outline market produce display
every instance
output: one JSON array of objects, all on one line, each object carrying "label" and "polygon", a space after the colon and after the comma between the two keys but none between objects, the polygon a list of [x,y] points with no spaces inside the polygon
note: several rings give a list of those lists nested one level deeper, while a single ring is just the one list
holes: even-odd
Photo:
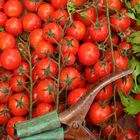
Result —
[{"label": "market produce display", "polygon": [[[91,90],[92,86],[96,84],[109,76],[113,73],[122,72],[128,68],[132,69],[133,73],[118,79],[114,82],[110,83],[98,92],[89,110],[85,119],[84,124],[98,140],[128,140],[126,139],[136,140],[140,140],[140,51],[140,0],[50,0],[1,0],[0,3],[0,139],[5,138],[16,140],[21,138],[16,137],[15,130],[16,123],[21,123],[34,118],[42,117],[56,110],[58,114],[66,110],[76,103]],[[122,125],[121,121],[130,117],[132,119],[126,122],[131,125]],[[62,130],[56,129],[54,133],[58,133]],[[43,137],[47,137],[47,133],[43,133]],[[59,119],[54,116],[52,119],[56,120]],[[50,124],[48,119],[48,125]]]}]

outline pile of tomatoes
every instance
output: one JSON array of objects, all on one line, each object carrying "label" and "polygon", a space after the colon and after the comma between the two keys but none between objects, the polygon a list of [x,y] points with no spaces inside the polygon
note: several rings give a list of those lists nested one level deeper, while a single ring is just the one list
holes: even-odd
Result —
[{"label": "pile of tomatoes", "polygon": [[[119,0],[40,0],[36,1],[30,0],[1,0],[0,3],[0,130],[3,135],[9,135],[11,138],[16,139],[14,135],[14,127],[15,123],[24,121],[47,113],[55,109],[56,109],[60,112],[77,102],[83,95],[87,93],[91,86],[103,78],[116,71],[128,68],[128,63],[131,56],[132,46],[130,43],[126,42],[127,37],[130,35],[134,25],[132,20],[126,14],[127,9],[124,3]],[[117,121],[121,117],[125,115],[119,96],[119,91],[126,95],[131,94],[132,86],[132,78],[131,75],[118,79],[114,84],[110,84],[100,91],[96,97],[92,105],[86,118],[87,126],[93,131],[93,135],[102,139],[109,139],[124,140],[129,139],[138,140],[138,133],[131,129],[121,129]],[[138,127],[140,127],[140,113],[136,117]],[[140,95],[136,94],[135,99],[140,100]],[[133,6],[136,1],[132,1]]]}]

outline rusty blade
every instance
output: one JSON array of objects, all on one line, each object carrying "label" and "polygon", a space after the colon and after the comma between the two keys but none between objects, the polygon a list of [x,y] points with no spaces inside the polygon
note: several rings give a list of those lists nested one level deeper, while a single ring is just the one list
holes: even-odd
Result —
[{"label": "rusty blade", "polygon": [[70,107],[65,111],[61,113],[60,112],[59,119],[60,117],[60,122],[63,124],[65,124],[69,126],[72,126],[75,121],[77,121],[77,122],[82,124],[83,121],[86,116],[93,101],[98,92],[106,86],[111,83],[117,80],[118,79],[123,77],[132,73],[134,71],[131,69],[127,69],[125,70],[116,72],[107,77],[97,84],[93,86],[89,92],[84,96],[75,104]]}]

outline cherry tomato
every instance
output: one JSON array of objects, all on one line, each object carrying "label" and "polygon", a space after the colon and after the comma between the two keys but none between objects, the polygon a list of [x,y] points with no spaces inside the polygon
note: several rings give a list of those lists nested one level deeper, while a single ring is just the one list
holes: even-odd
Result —
[{"label": "cherry tomato", "polygon": [[[110,10],[120,11],[121,7],[121,1],[119,0],[110,0],[108,1],[109,7]],[[105,5],[106,4],[106,0],[104,0]]]},{"label": "cherry tomato", "polygon": [[49,113],[52,109],[53,108],[51,104],[45,103],[39,103],[36,108],[36,112],[37,116],[39,116]]},{"label": "cherry tomato", "polygon": [[137,118],[137,125],[140,129],[140,113],[138,113]]},{"label": "cherry tomato", "polygon": [[3,51],[0,57],[2,66],[6,69],[8,70],[12,70],[16,69],[20,66],[21,62],[21,58],[20,54],[17,49],[7,49]]},{"label": "cherry tomato", "polygon": [[0,12],[0,27],[4,27],[5,24],[8,18],[6,14],[4,12]]},{"label": "cherry tomato", "polygon": [[72,25],[70,25],[72,26],[68,28],[66,32],[67,37],[68,36],[72,36],[73,38],[78,40],[79,41],[83,39],[86,33],[86,28],[84,24],[80,21],[76,20],[74,20]]},{"label": "cherry tomato", "polygon": [[9,0],[5,3],[4,7],[4,11],[7,15],[9,17],[19,17],[22,13],[23,9],[22,4],[19,0]]},{"label": "cherry tomato", "polygon": [[6,106],[7,105],[1,104],[0,105],[0,125],[6,124],[9,119],[10,119],[10,115],[9,110]]},{"label": "cherry tomato", "polygon": [[22,33],[22,23],[20,19],[15,17],[11,17],[13,18],[8,19],[5,24],[5,30],[9,33],[14,36],[17,36]]},{"label": "cherry tomato", "polygon": [[13,138],[15,138],[14,133],[14,127],[16,123],[22,122],[26,121],[26,119],[22,117],[17,117],[19,116],[15,117],[12,117],[8,122],[6,126],[6,131],[8,134],[9,135]]},{"label": "cherry tomato", "polygon": [[40,58],[44,58],[48,56],[52,56],[54,51],[54,49],[52,45],[53,44],[51,44],[44,40],[43,40],[39,42],[36,47],[35,52],[38,56]]},{"label": "cherry tomato", "polygon": [[121,91],[125,94],[127,94],[131,91],[132,87],[132,77],[130,76],[126,76],[128,77],[124,77],[120,79],[116,80],[116,84],[118,92]]},{"label": "cherry tomato", "polygon": [[89,114],[88,114],[92,124],[97,125],[99,125],[103,123],[108,121],[110,118],[109,117],[111,114],[111,109],[109,105],[107,104],[102,107],[98,102],[94,102],[91,106],[89,112]]},{"label": "cherry tomato", "polygon": [[9,108],[12,115],[17,116],[24,116],[28,113],[29,109],[28,111],[29,107],[29,99],[27,95],[23,93],[16,93],[10,97],[8,104],[8,108]]},{"label": "cherry tomato", "polygon": [[80,47],[78,53],[78,58],[80,62],[84,65],[90,66],[96,63],[100,56],[100,52],[98,48],[99,47],[94,44],[89,42],[85,43],[83,43]]},{"label": "cherry tomato", "polygon": [[13,73],[12,75],[11,71],[5,70],[0,74],[0,81],[5,82],[9,82],[9,79],[12,77]]},{"label": "cherry tomato", "polygon": [[10,97],[13,93],[13,92],[10,87],[10,85],[6,82],[0,82],[0,101],[1,105],[3,103],[9,102],[8,101]]},{"label": "cherry tomato", "polygon": [[39,101],[46,103],[50,103],[54,102],[56,98],[56,93],[55,95],[56,88],[54,84],[54,81],[51,79],[45,79],[41,81],[40,80],[37,86],[37,87],[36,91],[37,89],[37,94]]},{"label": "cherry tomato", "polygon": [[39,102],[37,91],[37,86],[36,84],[33,88],[32,95],[32,99],[34,103],[34,105],[37,105]]},{"label": "cherry tomato", "polygon": [[111,99],[112,95],[113,97],[113,93],[114,89],[113,91],[113,86],[114,85],[110,84],[103,89],[96,95],[95,99],[99,101],[104,102],[110,99]]},{"label": "cherry tomato", "polygon": [[43,38],[50,43],[55,44],[55,43],[60,41],[62,36],[62,30],[61,26],[54,22],[50,22],[52,23],[46,24],[44,25],[43,30]]},{"label": "cherry tomato", "polygon": [[140,100],[140,94],[135,94],[135,100]]},{"label": "cherry tomato", "polygon": [[61,87],[65,87],[67,90],[71,90],[77,88],[79,85],[81,79],[80,78],[80,73],[77,71],[78,70],[72,67],[66,67],[64,68],[63,68],[60,74],[60,83]]},{"label": "cherry tomato", "polygon": [[53,59],[49,58],[44,58],[42,59],[37,63],[36,68],[37,76],[38,74],[39,78],[43,79],[44,78],[51,78],[51,76],[56,76],[58,71],[58,68],[56,63]]},{"label": "cherry tomato", "polygon": [[67,101],[68,105],[72,105],[76,103],[85,93],[86,95],[86,89],[84,88],[77,88],[73,90],[68,94]]},{"label": "cherry tomato", "polygon": [[16,44],[16,41],[14,37],[10,34],[6,32],[0,32],[0,48],[2,51],[7,49],[14,48],[15,48]]},{"label": "cherry tomato", "polygon": [[0,11],[4,10],[3,9],[4,3],[5,5],[5,0],[1,0],[0,3]]},{"label": "cherry tomato", "polygon": [[40,28],[41,24],[41,20],[40,19],[36,14],[32,13],[28,13],[26,14],[25,14],[22,21],[23,25],[23,27],[24,31],[29,32],[33,31],[35,29]]},{"label": "cherry tomato", "polygon": [[73,2],[78,8],[78,6],[82,6],[87,0],[70,0],[70,2]]},{"label": "cherry tomato", "polygon": [[35,49],[38,43],[43,40],[43,30],[41,29],[36,29],[32,31],[29,36],[29,39],[31,47]]},{"label": "cherry tomato", "polygon": [[67,4],[67,0],[50,0],[51,3],[53,7],[57,9],[61,8],[65,8]]}]

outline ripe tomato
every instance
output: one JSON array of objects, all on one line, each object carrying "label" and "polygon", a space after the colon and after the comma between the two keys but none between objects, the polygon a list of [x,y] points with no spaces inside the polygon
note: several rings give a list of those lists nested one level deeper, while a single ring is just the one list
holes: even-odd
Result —
[{"label": "ripe tomato", "polygon": [[68,105],[72,105],[76,103],[85,93],[86,95],[86,89],[84,88],[77,88],[73,90],[68,94],[67,99],[67,101]]},{"label": "ripe tomato", "polygon": [[10,85],[6,82],[0,82],[0,101],[1,105],[3,103],[9,102],[8,101],[10,97],[13,93],[13,92],[10,87]]},{"label": "ripe tomato", "polygon": [[67,67],[63,68],[60,74],[60,83],[61,87],[65,87],[67,90],[71,90],[77,88],[78,87],[81,80],[80,78],[80,74],[77,69],[76,69],[72,67]]},{"label": "ripe tomato", "polygon": [[78,58],[80,62],[84,65],[90,66],[96,63],[100,56],[100,50],[97,48],[99,47],[94,44],[89,42],[85,43],[83,43],[80,47],[78,53]]},{"label": "ripe tomato", "polygon": [[128,62],[129,60],[127,56],[123,56],[118,52],[120,51],[114,51],[114,57],[117,71],[118,70],[129,68],[128,67]]},{"label": "ripe tomato", "polygon": [[5,0],[1,0],[0,3],[0,11],[4,10],[3,9],[4,3],[5,5]]},{"label": "ripe tomato", "polygon": [[116,140],[126,140],[130,139],[131,140],[139,140],[139,137],[136,131],[130,129],[126,130],[124,131],[126,132],[122,133],[116,137]]},{"label": "ripe tomato", "polygon": [[78,8],[78,6],[82,6],[87,0],[70,0],[70,2],[73,2]]},{"label": "ripe tomato", "polygon": [[[119,0],[110,0],[108,1],[109,7],[110,10],[120,11],[121,7],[121,1]],[[106,4],[106,0],[104,0],[104,4]]]},{"label": "ripe tomato", "polygon": [[135,100],[140,100],[140,94],[135,94]]},{"label": "ripe tomato", "polygon": [[21,62],[21,58],[20,54],[17,49],[7,49],[3,51],[0,57],[1,63],[4,68],[8,70],[12,70],[16,69],[20,66]]},{"label": "ripe tomato", "polygon": [[94,67],[94,71],[96,75],[98,75],[99,78],[102,78],[107,76],[111,73],[112,69],[111,64],[110,64],[107,62],[101,61],[99,61],[95,63]]},{"label": "ripe tomato", "polygon": [[51,3],[53,7],[57,9],[61,8],[65,8],[67,4],[67,0],[50,0]]},{"label": "ripe tomato", "polygon": [[13,18],[8,19],[5,24],[5,30],[9,33],[14,36],[17,36],[22,33],[22,23],[20,19],[15,17],[11,17]]},{"label": "ripe tomato", "polygon": [[45,103],[39,103],[36,108],[36,112],[37,116],[39,116],[49,113],[51,110],[52,112],[53,106],[51,104]]},{"label": "ripe tomato", "polygon": [[15,48],[16,42],[15,38],[10,34],[6,32],[0,32],[0,50],[2,50],[2,51],[7,49],[14,48]]},{"label": "ripe tomato", "polygon": [[140,113],[138,113],[137,118],[137,125],[140,129]]},{"label": "ripe tomato", "polygon": [[56,97],[56,92],[55,94],[56,88],[54,84],[54,81],[51,79],[45,79],[41,81],[40,80],[37,86],[37,90],[36,88],[37,92],[37,94],[39,101],[46,103],[51,103],[55,101]]},{"label": "ripe tomato", "polygon": [[6,106],[7,105],[1,104],[0,105],[0,125],[6,124],[9,119],[10,119],[10,115],[9,110]]},{"label": "ripe tomato", "polygon": [[55,10],[53,6],[52,5],[48,3],[43,3],[45,4],[41,4],[38,9],[37,12],[38,16],[42,19],[40,20],[47,21],[48,20]]},{"label": "ripe tomato", "polygon": [[11,89],[15,92],[20,92],[24,91],[26,86],[26,82],[25,78],[21,75],[15,75],[17,76],[13,76],[10,80],[10,85]]},{"label": "ripe tomato", "polygon": [[85,77],[88,82],[93,84],[97,82],[98,80],[98,75],[95,74],[93,66],[89,66],[91,67],[85,67],[84,73]]},{"label": "ripe tomato", "polygon": [[16,93],[10,97],[8,104],[8,108],[9,108],[12,115],[17,116],[24,116],[28,113],[29,109],[28,111],[29,107],[29,99],[27,95],[23,93]]},{"label": "ripe tomato", "polygon": [[81,21],[83,23],[87,26],[89,25],[96,20],[96,16],[95,12],[94,7],[90,7],[78,13],[74,14],[74,19],[77,20]]},{"label": "ripe tomato", "polygon": [[123,32],[127,30],[130,26],[131,22],[130,18],[125,14],[123,13],[119,13],[119,15],[115,14],[112,15],[110,19],[110,21],[112,25],[112,30],[116,32]]},{"label": "ripe tomato", "polygon": [[67,11],[62,9],[60,9],[56,10],[56,11],[52,13],[51,17],[53,22],[59,23],[62,27],[67,23],[69,15]]},{"label": "ripe tomato", "polygon": [[94,102],[91,106],[89,112],[89,114],[88,114],[92,124],[95,125],[100,125],[105,122],[107,122],[110,118],[109,117],[111,114],[111,109],[109,105],[108,104],[104,105],[104,107],[101,106],[98,102]]},{"label": "ripe tomato", "polygon": [[41,60],[35,52],[32,52],[32,65],[35,65],[36,64]]},{"label": "ripe tomato", "polygon": [[[116,34],[112,34],[111,39],[114,46],[118,44],[119,40],[119,38]],[[110,47],[111,45],[110,44],[110,40],[108,39],[106,43],[106,45]]]},{"label": "ripe tomato", "polygon": [[5,70],[1,73],[0,74],[0,81],[3,82],[9,82],[9,79],[12,77],[13,73],[12,75],[11,71]]},{"label": "ripe tomato", "polygon": [[40,28],[41,24],[41,21],[39,17],[34,13],[29,13],[25,14],[22,21],[23,25],[23,27],[24,31],[29,32],[33,31],[35,29]]},{"label": "ripe tomato", "polygon": [[61,44],[61,50],[63,54],[68,53],[74,53],[72,54],[76,55],[79,49],[79,41],[78,43],[77,39],[72,39],[74,38],[70,36],[66,36],[62,39]]},{"label": "ripe tomato", "polygon": [[95,99],[99,101],[104,102],[110,99],[111,99],[111,98],[113,95],[113,86],[114,85],[110,84],[103,89],[96,95]]},{"label": "ripe tomato", "polygon": [[39,102],[37,91],[37,86],[36,84],[33,88],[32,95],[32,100],[34,103],[34,105],[37,105]]},{"label": "ripe tomato", "polygon": [[78,40],[79,41],[83,39],[86,33],[86,28],[84,24],[80,21],[76,20],[74,20],[72,26],[67,29],[66,34],[68,36],[72,36],[73,38]]},{"label": "ripe tomato", "polygon": [[19,17],[22,13],[23,9],[22,4],[19,0],[9,0],[5,3],[4,7],[4,11],[7,15],[9,17]]},{"label": "ripe tomato", "polygon": [[46,78],[51,78],[51,76],[56,76],[58,71],[58,67],[56,63],[53,59],[49,58],[44,58],[42,59],[37,63],[36,68],[37,76],[38,74],[39,78],[43,79]]},{"label": "ripe tomato", "polygon": [[22,117],[12,117],[8,122],[6,126],[6,131],[8,134],[9,135],[13,138],[15,138],[14,133],[14,127],[16,123],[22,122],[26,121],[26,119]]},{"label": "ripe tomato", "polygon": [[24,5],[26,8],[28,10],[32,12],[36,12],[39,6],[43,1],[43,0],[34,1],[28,0],[23,0]]},{"label": "ripe tomato", "polygon": [[32,31],[29,35],[29,40],[31,47],[35,49],[38,43],[43,40],[43,30],[41,29],[36,29]]},{"label": "ripe tomato", "polygon": [[6,22],[8,18],[6,14],[4,12],[0,12],[0,27],[4,27],[5,23]]},{"label": "ripe tomato", "polygon": [[121,91],[125,94],[127,94],[131,91],[132,87],[132,77],[130,76],[126,76],[128,77],[124,77],[120,79],[116,80],[116,84],[118,92]]},{"label": "ripe tomato", "polygon": [[50,22],[52,23],[46,24],[44,25],[43,30],[43,38],[50,43],[55,44],[55,43],[60,41],[62,36],[62,30],[61,26],[54,22]]},{"label": "ripe tomato", "polygon": [[54,50],[53,45],[44,40],[43,40],[39,42],[36,47],[35,52],[38,56],[40,58],[44,58],[48,56],[52,56],[54,52]]}]

